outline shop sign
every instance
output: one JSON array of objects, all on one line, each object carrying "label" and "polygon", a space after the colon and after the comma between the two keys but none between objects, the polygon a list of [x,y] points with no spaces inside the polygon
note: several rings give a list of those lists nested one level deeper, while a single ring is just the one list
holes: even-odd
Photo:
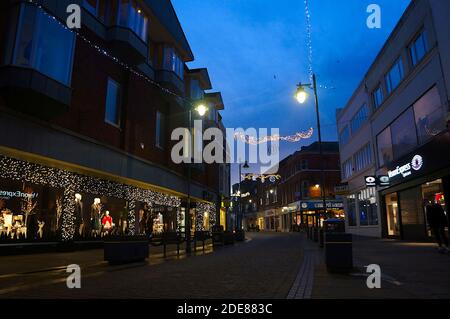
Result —
[{"label": "shop sign", "polygon": [[375,176],[371,175],[373,176],[365,176],[365,179],[366,187],[373,187],[378,186],[383,187],[390,186],[390,180],[389,176],[385,175],[377,176],[379,177]]},{"label": "shop sign", "polygon": [[422,156],[419,155],[415,155],[410,162],[397,166],[395,169],[388,171],[388,177],[391,179],[401,175],[404,179],[405,178],[411,175],[414,171],[418,171],[422,169],[424,162]]},{"label": "shop sign", "polygon": [[377,184],[377,180],[376,176],[365,176],[365,182],[367,187],[375,187]]},{"label": "shop sign", "polygon": [[390,186],[390,180],[389,176],[385,175],[381,175],[383,176],[378,176],[378,186],[385,187]]},{"label": "shop sign", "polygon": [[17,198],[30,199],[34,199],[38,197],[38,193],[27,193],[17,190],[19,191],[14,191],[0,190],[0,198],[6,199]]},{"label": "shop sign", "polygon": [[[321,201],[304,201],[302,202],[301,202],[300,206],[302,210],[307,210],[322,209],[323,207],[323,202]],[[344,207],[343,202],[339,201],[327,201],[325,206],[329,209],[343,209]]]}]

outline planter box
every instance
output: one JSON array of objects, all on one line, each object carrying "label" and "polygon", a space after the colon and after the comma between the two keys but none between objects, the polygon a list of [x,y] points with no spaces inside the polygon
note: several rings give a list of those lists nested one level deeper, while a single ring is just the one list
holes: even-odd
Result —
[{"label": "planter box", "polygon": [[137,262],[145,261],[145,260],[149,255],[149,244],[147,240],[130,240],[128,241],[106,241],[104,244],[104,260],[109,262],[111,264],[121,264]]},{"label": "planter box", "polygon": [[235,240],[238,241],[245,241],[245,231],[241,230],[240,231],[236,231],[234,235],[235,236]]}]

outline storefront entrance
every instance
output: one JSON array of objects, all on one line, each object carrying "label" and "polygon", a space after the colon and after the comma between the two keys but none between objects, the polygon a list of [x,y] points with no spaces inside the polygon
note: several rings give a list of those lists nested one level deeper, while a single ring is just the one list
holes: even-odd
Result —
[{"label": "storefront entrance", "polygon": [[385,197],[387,235],[408,240],[422,240],[430,238],[431,235],[426,218],[426,212],[425,208],[428,203],[436,203],[442,206],[448,216],[448,210],[445,202],[444,187],[442,179],[437,179],[432,181],[404,190],[388,194]]}]

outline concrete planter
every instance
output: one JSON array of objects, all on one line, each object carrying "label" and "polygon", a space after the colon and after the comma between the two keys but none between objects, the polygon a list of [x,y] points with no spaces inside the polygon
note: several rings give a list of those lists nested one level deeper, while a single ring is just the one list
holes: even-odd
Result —
[{"label": "concrete planter", "polygon": [[145,260],[149,255],[149,242],[146,240],[135,239],[137,240],[126,240],[122,241],[118,240],[106,241],[104,244],[104,260],[109,262],[109,264],[121,264],[137,262],[145,261]]}]

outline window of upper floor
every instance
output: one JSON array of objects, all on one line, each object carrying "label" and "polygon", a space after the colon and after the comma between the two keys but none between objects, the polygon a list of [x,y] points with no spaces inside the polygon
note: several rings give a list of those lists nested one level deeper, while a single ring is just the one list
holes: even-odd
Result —
[{"label": "window of upper floor", "polygon": [[303,199],[308,198],[309,196],[309,181],[307,180],[303,180],[301,183],[301,195]]},{"label": "window of upper floor", "polygon": [[98,12],[99,0],[83,0],[83,2],[82,4],[85,9],[95,16],[97,16]]},{"label": "window of upper floor", "polygon": [[200,86],[199,80],[195,79],[191,79],[190,84],[190,95],[191,99],[195,100],[199,100],[203,99],[204,93]]},{"label": "window of upper floor", "polygon": [[345,145],[348,141],[350,138],[350,130],[348,125],[346,125],[339,134],[339,141],[340,145]]},{"label": "window of upper floor", "polygon": [[350,124],[351,128],[351,133],[354,134],[358,131],[361,126],[367,121],[369,112],[368,109],[367,104],[364,104],[353,117],[351,120]]},{"label": "window of upper floor", "polygon": [[377,136],[377,147],[379,166],[382,167],[397,159],[421,145],[426,143],[434,136],[442,132],[446,128],[443,109],[440,95],[437,87],[435,86],[428,91],[396,119]]},{"label": "window of upper floor", "polygon": [[409,51],[412,65],[415,66],[421,61],[428,51],[428,41],[427,34],[425,30],[422,30],[415,38],[411,43],[409,46]]},{"label": "window of upper floor", "polygon": [[404,77],[403,64],[402,60],[400,57],[393,65],[389,71],[385,76],[387,94],[390,94],[399,84],[403,78]]},{"label": "window of upper floor", "polygon": [[384,96],[382,87],[381,82],[376,89],[374,91],[372,95],[374,106],[376,108],[377,108],[382,104],[384,100]]},{"label": "window of upper floor", "polygon": [[120,109],[122,92],[121,94],[121,87],[119,83],[112,79],[108,77],[106,97],[105,110],[105,122],[114,126],[118,127],[120,126],[121,114]]},{"label": "window of upper floor", "polygon": [[272,196],[273,194],[273,203],[276,203],[278,201],[277,194],[277,188],[274,188],[273,192]]},{"label": "window of upper floor", "polygon": [[176,52],[174,48],[170,47],[165,47],[164,50],[163,65],[163,69],[174,72],[180,79],[184,79],[184,63],[181,58]]},{"label": "window of upper floor", "polygon": [[12,58],[12,64],[19,66],[32,68],[61,83],[67,86],[70,86],[72,71],[74,50],[75,46],[75,34],[66,29],[58,22],[49,16],[41,9],[35,6],[23,4],[20,11],[20,15]]},{"label": "window of upper floor", "polygon": [[144,10],[142,6],[139,5],[138,1],[134,0],[119,0],[117,20],[118,25],[131,29],[141,40],[147,43],[148,39],[148,28],[149,20],[148,16]]},{"label": "window of upper floor", "polygon": [[369,166],[372,162],[372,154],[371,150],[370,143],[368,143],[358,151],[355,153],[354,158],[355,169],[356,171],[360,171],[364,169]]},{"label": "window of upper floor", "polygon": [[343,179],[346,179],[352,176],[353,172],[353,165],[352,158],[351,158],[347,160],[342,164],[342,175]]}]

